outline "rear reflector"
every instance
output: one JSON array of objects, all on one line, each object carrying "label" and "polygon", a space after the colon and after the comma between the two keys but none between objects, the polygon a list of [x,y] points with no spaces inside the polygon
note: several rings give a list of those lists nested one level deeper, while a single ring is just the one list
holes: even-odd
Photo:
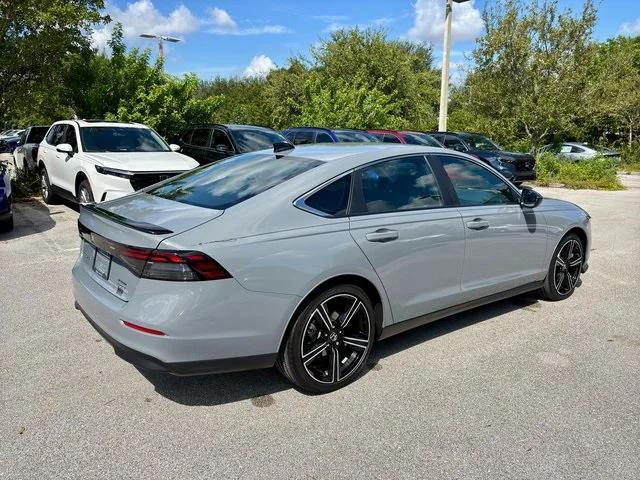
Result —
[{"label": "rear reflector", "polygon": [[111,255],[136,275],[142,278],[171,281],[199,281],[232,278],[228,271],[217,262],[204,253],[193,251],[174,251],[143,248],[124,245],[101,236],[91,231],[79,222],[79,230],[82,238],[99,249]]},{"label": "rear reflector", "polygon": [[153,335],[161,336],[165,336],[165,333],[161,331],[141,326],[122,320],[123,325],[132,329],[135,330],[145,333]]}]

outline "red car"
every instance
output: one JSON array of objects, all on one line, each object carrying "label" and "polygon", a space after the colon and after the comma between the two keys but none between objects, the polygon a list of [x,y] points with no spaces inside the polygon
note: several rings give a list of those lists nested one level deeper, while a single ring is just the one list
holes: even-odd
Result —
[{"label": "red car", "polygon": [[375,130],[368,130],[368,133],[372,134],[382,142],[430,146],[444,148],[442,144],[432,136],[422,132],[412,131],[385,130],[377,129]]}]

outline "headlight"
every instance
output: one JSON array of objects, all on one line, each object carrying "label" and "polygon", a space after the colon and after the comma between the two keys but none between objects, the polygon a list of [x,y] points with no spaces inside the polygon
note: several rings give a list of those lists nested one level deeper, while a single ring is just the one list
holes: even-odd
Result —
[{"label": "headlight", "polygon": [[105,175],[109,175],[128,179],[132,177],[133,175],[130,171],[115,169],[96,165],[95,168],[98,173]]}]

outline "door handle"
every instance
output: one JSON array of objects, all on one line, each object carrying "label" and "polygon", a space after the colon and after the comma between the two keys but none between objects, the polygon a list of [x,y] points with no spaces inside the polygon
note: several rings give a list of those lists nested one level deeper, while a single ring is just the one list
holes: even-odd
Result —
[{"label": "door handle", "polygon": [[473,220],[466,223],[467,228],[475,230],[483,230],[488,228],[490,224],[489,223],[489,222],[480,218],[477,218]]},{"label": "door handle", "polygon": [[382,228],[372,232],[365,234],[367,240],[371,242],[377,242],[382,243],[392,241],[397,239],[399,235],[398,231]]}]

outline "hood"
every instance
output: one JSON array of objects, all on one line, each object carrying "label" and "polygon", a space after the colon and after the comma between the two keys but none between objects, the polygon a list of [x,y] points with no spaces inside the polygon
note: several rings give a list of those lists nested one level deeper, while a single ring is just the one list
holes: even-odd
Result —
[{"label": "hood", "polygon": [[99,204],[94,207],[100,210],[129,223],[138,223],[161,227],[173,233],[183,232],[222,215],[223,211],[195,206],[166,199],[145,193],[141,192]]},{"label": "hood", "polygon": [[83,156],[93,161],[98,165],[106,167],[134,172],[157,172],[161,171],[176,172],[189,170],[200,165],[193,159],[185,155],[172,151],[170,152],[84,152]]}]

